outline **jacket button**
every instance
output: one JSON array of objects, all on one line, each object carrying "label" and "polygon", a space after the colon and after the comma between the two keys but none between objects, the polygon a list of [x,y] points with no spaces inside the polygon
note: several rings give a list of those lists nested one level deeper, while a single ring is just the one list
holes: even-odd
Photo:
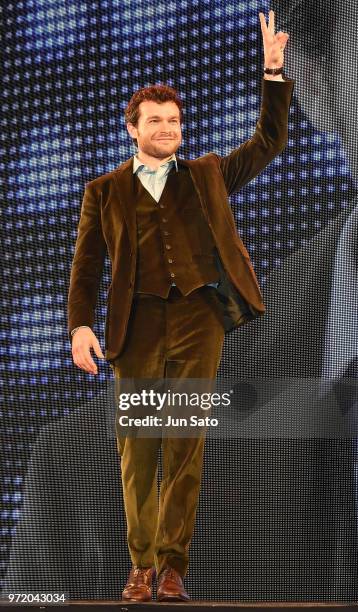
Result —
[{"label": "jacket button", "polygon": [[167,250],[171,249],[172,248],[171,245],[166,244],[165,246]]}]

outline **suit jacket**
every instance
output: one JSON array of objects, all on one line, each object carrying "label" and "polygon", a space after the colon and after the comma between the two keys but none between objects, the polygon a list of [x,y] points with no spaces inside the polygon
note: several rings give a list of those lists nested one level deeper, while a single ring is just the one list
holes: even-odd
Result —
[{"label": "suit jacket", "polygon": [[[285,148],[288,135],[288,114],[295,81],[288,79],[283,82],[272,81],[262,78],[262,96],[260,116],[253,136],[224,157],[211,152],[193,160],[184,160],[178,157],[178,161],[188,166],[205,216],[214,237],[221,277],[220,291],[227,331],[263,314],[265,307],[249,254],[237,232],[234,216],[228,203],[228,196],[238,191],[267,166],[269,162]],[[108,290],[105,336],[105,358],[110,362],[119,355],[123,345],[133,297],[137,252],[136,217],[132,189],[132,157],[112,171],[86,184],[82,205],[75,251],[72,265],[68,298],[68,331],[71,342],[70,330],[80,325],[93,326],[98,290],[106,252],[108,252],[112,266],[112,281]]]}]

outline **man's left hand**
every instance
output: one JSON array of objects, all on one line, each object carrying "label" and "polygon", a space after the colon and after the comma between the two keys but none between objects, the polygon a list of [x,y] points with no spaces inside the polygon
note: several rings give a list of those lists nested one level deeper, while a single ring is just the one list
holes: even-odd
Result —
[{"label": "man's left hand", "polygon": [[290,34],[281,31],[276,34],[275,33],[274,10],[269,10],[269,22],[267,26],[265,17],[263,13],[259,11],[259,16],[261,24],[261,28],[263,40],[264,54],[264,68],[279,68],[283,66],[284,60],[283,52],[287,43]]}]

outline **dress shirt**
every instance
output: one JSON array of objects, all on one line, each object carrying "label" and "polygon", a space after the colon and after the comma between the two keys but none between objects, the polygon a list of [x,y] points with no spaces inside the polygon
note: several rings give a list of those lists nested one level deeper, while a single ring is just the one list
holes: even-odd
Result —
[{"label": "dress shirt", "polygon": [[167,161],[160,164],[156,171],[152,169],[139,160],[137,154],[133,156],[133,174],[137,174],[138,178],[140,179],[142,184],[158,203],[165,185],[167,176],[174,164],[177,172],[178,172],[178,163],[174,152]]}]

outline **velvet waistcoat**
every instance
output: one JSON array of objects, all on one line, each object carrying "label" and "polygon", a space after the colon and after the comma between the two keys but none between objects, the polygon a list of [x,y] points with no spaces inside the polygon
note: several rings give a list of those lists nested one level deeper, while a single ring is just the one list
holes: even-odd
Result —
[{"label": "velvet waistcoat", "polygon": [[135,286],[135,292],[151,293],[166,298],[174,281],[184,296],[197,288],[211,282],[219,281],[220,275],[215,262],[215,243],[210,229],[204,215],[188,169],[179,165],[178,172],[173,167],[167,177],[164,188],[158,203],[142,184],[137,175],[133,174],[133,188],[135,199],[137,226],[137,247],[138,251]]}]

